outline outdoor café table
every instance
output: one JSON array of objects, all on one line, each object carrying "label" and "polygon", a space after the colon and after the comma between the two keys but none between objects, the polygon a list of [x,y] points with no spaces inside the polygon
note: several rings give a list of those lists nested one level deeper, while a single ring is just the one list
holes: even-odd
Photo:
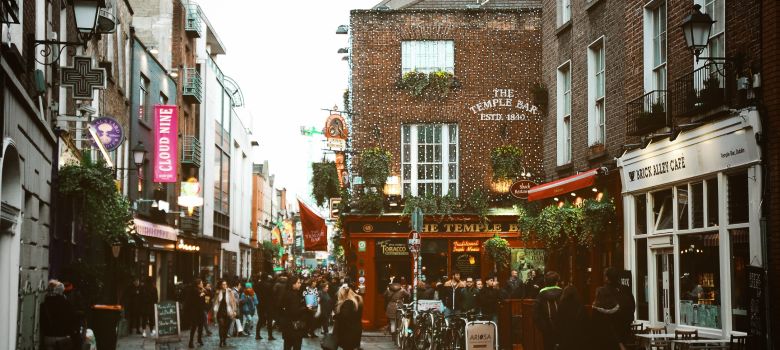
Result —
[{"label": "outdoor caf\u00e9 table", "polygon": [[729,349],[730,339],[701,339],[695,340],[689,339],[687,340],[679,339],[677,340],[672,340],[672,343],[675,344],[674,348],[677,349],[681,348],[675,345],[678,344],[688,344],[690,349],[707,349],[711,350],[720,349]]},{"label": "outdoor caf\u00e9 table", "polygon": [[635,336],[640,339],[640,340],[644,345],[645,349],[650,349],[652,345],[657,345],[660,343],[664,343],[671,339],[672,339],[676,336],[673,334],[636,334]]}]

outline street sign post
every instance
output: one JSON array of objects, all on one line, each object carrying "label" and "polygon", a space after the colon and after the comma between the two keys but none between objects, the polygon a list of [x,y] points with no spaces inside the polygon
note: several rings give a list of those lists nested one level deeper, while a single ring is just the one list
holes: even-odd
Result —
[{"label": "street sign post", "polygon": [[421,232],[423,228],[424,215],[422,210],[418,206],[412,211],[411,222],[411,231],[409,237],[409,251],[413,259],[413,301],[415,305],[415,311],[418,311],[419,306],[417,288],[420,275],[420,269],[421,263],[420,258],[421,240],[419,232]]}]

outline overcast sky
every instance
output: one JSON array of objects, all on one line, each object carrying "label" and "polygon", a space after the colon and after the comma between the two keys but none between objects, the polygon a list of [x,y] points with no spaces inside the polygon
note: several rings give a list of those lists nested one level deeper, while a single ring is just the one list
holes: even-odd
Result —
[{"label": "overcast sky", "polygon": [[271,173],[276,175],[275,187],[285,187],[291,192],[287,200],[294,200],[296,194],[307,197],[309,189],[306,173],[310,173],[309,158],[321,158],[321,146],[300,135],[300,126],[322,128],[329,113],[321,108],[342,107],[343,93],[347,86],[348,65],[336,51],[348,45],[348,36],[334,34],[340,24],[349,24],[349,10],[370,8],[380,0],[311,0],[289,1],[225,0],[198,0],[205,14],[226,47],[226,55],[219,57],[216,61],[224,73],[237,81],[243,92],[246,103],[244,122],[252,126],[253,133],[260,143],[254,162],[269,160]]}]

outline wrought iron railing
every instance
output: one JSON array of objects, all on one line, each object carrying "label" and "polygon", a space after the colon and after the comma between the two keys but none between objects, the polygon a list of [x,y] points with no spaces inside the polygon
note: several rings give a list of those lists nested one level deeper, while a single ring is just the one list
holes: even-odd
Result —
[{"label": "wrought iron railing", "polygon": [[200,168],[201,164],[201,144],[199,140],[194,136],[184,136],[183,139],[181,160],[182,164],[192,165],[192,166]]},{"label": "wrought iron railing", "polygon": [[627,103],[626,114],[627,127],[626,134],[633,136],[643,136],[668,125],[666,113],[667,109],[667,91],[663,90],[654,90],[632,101]]},{"label": "wrought iron railing", "polygon": [[198,69],[194,68],[184,68],[183,97],[191,103],[196,103],[200,104],[202,101],[203,92],[202,91],[202,80],[200,75]]},{"label": "wrought iron railing", "polygon": [[687,117],[705,116],[729,107],[732,103],[734,84],[733,68],[726,64],[708,64],[673,81],[670,90],[671,107],[672,116],[676,118]]}]

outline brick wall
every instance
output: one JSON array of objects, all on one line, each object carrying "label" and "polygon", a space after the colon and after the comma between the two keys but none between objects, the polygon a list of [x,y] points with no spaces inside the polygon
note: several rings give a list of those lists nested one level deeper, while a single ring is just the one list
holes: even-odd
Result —
[{"label": "brick wall", "polygon": [[[544,124],[544,135],[545,139],[544,160],[546,179],[550,180],[574,174],[579,171],[598,167],[602,163],[620,155],[621,147],[625,142],[625,109],[626,97],[624,93],[624,82],[623,73],[627,67],[632,67],[626,60],[628,56],[625,49],[625,33],[631,31],[625,30],[624,1],[608,0],[599,0],[587,5],[581,1],[572,1],[572,16],[571,25],[557,27],[556,0],[543,0],[543,8],[542,33],[544,42],[542,75],[549,94],[549,109]],[[589,149],[588,139],[588,46],[603,36],[605,50],[605,115],[606,130],[605,155],[596,158],[598,151]],[[568,61],[571,61],[572,127],[572,166],[557,168],[557,75],[558,67]]]},{"label": "brick wall", "polygon": [[[537,176],[542,170],[541,143],[541,114],[531,114],[528,121],[480,121],[480,116],[468,109],[477,103],[494,98],[494,89],[514,89],[513,104],[520,100],[531,101],[529,90],[532,84],[540,81],[541,56],[539,12],[534,10],[401,10],[397,11],[353,11],[351,15],[352,47],[353,148],[357,153],[368,147],[380,146],[392,153],[391,175],[400,175],[400,130],[403,123],[459,123],[460,197],[468,196],[476,188],[487,190],[491,180],[490,150],[503,144],[513,144],[525,150],[524,159],[527,169]],[[401,75],[401,40],[454,40],[454,71],[462,86],[453,90],[445,99],[436,101],[415,98],[395,86]],[[493,113],[511,113],[517,109],[505,107],[492,109]]]},{"label": "brick wall", "polygon": [[769,280],[769,291],[770,309],[768,313],[772,326],[770,330],[770,337],[777,345],[777,340],[780,335],[780,277],[780,118],[777,117],[780,112],[780,30],[777,19],[780,6],[777,1],[771,0],[762,1],[760,29],[762,34],[761,45],[763,102],[762,117],[764,122],[765,144],[766,173],[765,182],[765,215],[768,219],[767,229]]}]

